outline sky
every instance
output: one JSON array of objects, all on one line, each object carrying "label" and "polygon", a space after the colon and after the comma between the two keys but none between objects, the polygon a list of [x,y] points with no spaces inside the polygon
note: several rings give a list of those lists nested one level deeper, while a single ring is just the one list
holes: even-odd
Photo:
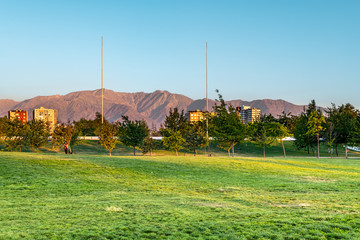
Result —
[{"label": "sky", "polygon": [[159,1],[155,0],[109,1],[72,1],[0,0],[0,99],[24,100],[37,96],[64,95],[70,92],[101,89],[101,35],[104,40],[104,87],[118,92],[152,92],[156,90],[164,90],[185,95],[193,99],[205,99],[206,61],[206,41],[208,45],[208,64],[209,98],[217,99],[216,88],[228,100],[282,99],[297,104],[307,104],[314,98],[319,106],[350,103],[360,109],[360,30],[360,1],[342,0],[247,0],[205,1],[197,0]]}]

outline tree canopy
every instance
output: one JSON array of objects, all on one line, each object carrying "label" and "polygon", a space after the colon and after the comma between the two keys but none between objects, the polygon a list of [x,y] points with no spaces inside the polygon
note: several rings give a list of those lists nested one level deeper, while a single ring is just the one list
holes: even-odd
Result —
[{"label": "tree canopy", "polygon": [[134,157],[136,152],[135,151],[136,147],[141,147],[145,138],[149,137],[149,129],[145,121],[135,120],[129,120],[128,116],[124,116],[122,117],[123,121],[121,124],[120,133],[120,141],[124,143],[126,146],[130,146],[133,147],[133,151]]},{"label": "tree canopy", "polygon": [[215,114],[210,119],[210,124],[211,128],[209,129],[211,135],[221,148],[227,150],[230,158],[230,150],[237,144],[238,144],[244,140],[247,134],[246,126],[241,122],[240,117],[237,113],[235,108],[231,105],[227,106],[221,94],[218,94],[219,98],[218,103],[214,107]]}]

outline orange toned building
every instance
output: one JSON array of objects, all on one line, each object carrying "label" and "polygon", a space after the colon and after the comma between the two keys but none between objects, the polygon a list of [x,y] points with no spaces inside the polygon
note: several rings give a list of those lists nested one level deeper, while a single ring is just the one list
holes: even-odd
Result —
[{"label": "orange toned building", "polygon": [[[187,120],[191,123],[205,120],[206,119],[205,114],[207,113],[199,110],[195,110],[197,111],[188,111],[188,113],[186,115]],[[214,115],[214,112],[210,112],[211,115]]]},{"label": "orange toned building", "polygon": [[21,121],[22,123],[26,123],[28,120],[28,115],[27,111],[21,110],[12,110],[8,111],[8,118],[11,120],[17,119]]},{"label": "orange toned building", "polygon": [[195,122],[202,121],[204,118],[204,112],[200,111],[201,110],[197,110],[195,111],[188,111],[187,116],[188,121],[191,122]]}]

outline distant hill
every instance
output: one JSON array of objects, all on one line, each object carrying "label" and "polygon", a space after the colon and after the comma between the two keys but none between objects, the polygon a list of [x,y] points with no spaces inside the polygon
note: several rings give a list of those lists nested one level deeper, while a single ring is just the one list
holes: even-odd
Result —
[{"label": "distant hill", "polygon": [[[122,115],[126,115],[133,119],[142,119],[146,120],[149,126],[159,126],[164,120],[170,108],[178,108],[185,111],[194,110],[205,110],[206,106],[206,99],[194,100],[180,94],[174,94],[167,91],[157,91],[150,93],[139,92],[135,93],[123,93],[105,89],[104,92],[104,115],[107,120],[114,122],[120,120]],[[81,118],[94,119],[96,112],[101,112],[101,90],[73,92],[65,95],[41,96],[35,97],[24,101],[18,102],[11,100],[0,100],[0,116],[7,115],[7,111],[13,109],[20,109],[27,110],[29,114],[29,119],[32,119],[33,109],[42,107],[56,109],[58,110],[58,121],[63,122],[78,120]],[[234,100],[226,102],[236,106],[247,105],[253,107],[260,108],[265,115],[270,113],[275,116],[280,115],[283,111],[297,115],[303,111],[303,106],[290,103],[283,100],[275,100],[265,99],[263,100],[246,101],[240,100]],[[213,100],[209,100],[209,107],[211,110],[216,102]]]},{"label": "distant hill", "polygon": [[19,102],[13,100],[7,99],[0,99],[0,117],[4,116],[6,115],[7,117],[7,112],[10,110],[14,109],[14,108]]}]

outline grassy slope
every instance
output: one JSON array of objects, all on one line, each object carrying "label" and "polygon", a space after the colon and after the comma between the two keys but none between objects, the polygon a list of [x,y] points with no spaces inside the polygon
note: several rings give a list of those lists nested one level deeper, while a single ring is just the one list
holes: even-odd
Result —
[{"label": "grassy slope", "polygon": [[0,239],[63,239],[148,238],[165,238],[176,239],[180,238],[271,239],[331,239],[335,238],[360,239],[360,193],[360,159],[323,159],[319,160],[299,158],[291,159],[263,158],[170,157],[110,157],[91,155],[64,155],[48,153],[12,153],[0,152]]}]

